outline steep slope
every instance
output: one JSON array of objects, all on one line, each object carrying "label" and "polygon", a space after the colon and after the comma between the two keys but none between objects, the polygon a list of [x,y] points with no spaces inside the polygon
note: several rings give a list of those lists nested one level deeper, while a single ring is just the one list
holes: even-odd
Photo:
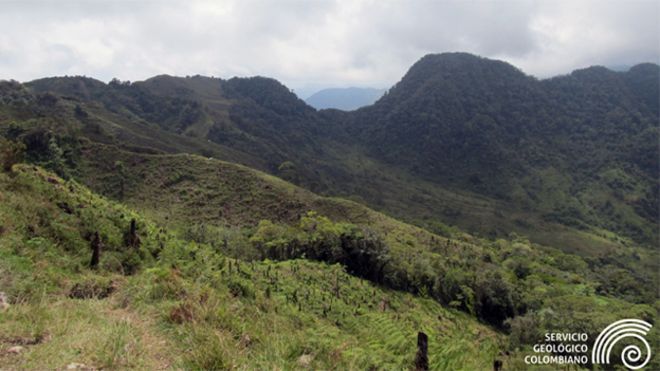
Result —
[{"label": "steep slope", "polygon": [[[348,170],[335,165],[340,161],[325,148],[335,148],[323,137],[324,126],[330,121],[300,100],[288,89],[275,80],[261,77],[247,78],[235,78],[227,80],[197,76],[182,78],[164,75],[133,83],[116,81],[106,84],[83,77],[50,78],[33,81],[25,85],[38,96],[50,92],[77,100],[96,116],[115,123],[120,127],[151,126],[151,132],[142,136],[123,135],[118,142],[139,142],[142,146],[168,152],[202,153],[206,156],[237,162],[294,180],[315,191],[328,191],[339,178],[351,178]],[[161,138],[165,140],[179,133],[183,142],[198,142],[197,148],[174,148],[168,143],[160,143]],[[160,128],[162,133],[154,132],[154,128]]]},{"label": "steep slope", "polygon": [[[384,277],[376,279],[390,286],[415,292],[425,291],[447,303],[455,299],[455,293],[443,298],[442,290],[436,284],[444,281],[449,273],[444,265],[457,258],[465,271],[477,273],[473,278],[466,278],[465,283],[479,293],[478,272],[486,274],[495,267],[505,267],[501,274],[511,274],[514,265],[508,266],[504,263],[509,253],[503,246],[516,245],[516,240],[493,245],[489,242],[454,231],[448,239],[432,234],[422,229],[401,223],[353,202],[329,198],[322,198],[278,179],[250,169],[219,161],[181,155],[172,156],[138,155],[103,146],[91,148],[87,168],[83,172],[83,179],[94,188],[112,194],[113,188],[103,188],[113,182],[97,174],[108,174],[107,157],[124,162],[126,177],[124,202],[144,210],[157,219],[201,241],[222,245],[221,241],[243,247],[243,253],[252,256],[256,253],[235,228],[252,228],[264,220],[299,228],[302,219],[310,210],[329,217],[336,223],[355,223],[371,230],[384,241],[391,259],[385,269]],[[643,284],[634,290],[631,286],[612,288],[617,292],[637,292],[638,301],[653,301],[654,253],[639,249],[612,246],[610,250],[600,252],[586,261],[593,265],[593,277],[601,283],[613,284],[605,276],[617,262],[629,269],[625,272]],[[295,233],[287,229],[268,231],[268,238],[295,245]],[[543,261],[543,250],[562,256],[558,251],[531,244],[532,254],[524,253],[527,259]],[[524,299],[516,298],[515,310],[526,311]],[[514,287],[525,282],[515,279],[510,282]],[[642,264],[634,262],[637,256],[648,256],[641,259]],[[483,262],[479,260],[482,255],[490,256]],[[497,323],[503,319],[486,319]],[[267,232],[270,228],[267,223],[264,227]],[[611,264],[602,259],[612,259]],[[611,291],[603,286],[601,290]]]},{"label": "steep slope", "polygon": [[[207,245],[181,240],[136,212],[100,197],[73,181],[67,181],[33,166],[15,165],[11,173],[0,173],[0,284],[11,304],[0,316],[0,362],[8,369],[64,368],[74,363],[109,369],[202,369],[283,367],[360,369],[372,367],[404,368],[412,364],[416,348],[416,331],[425,331],[429,336],[430,365],[434,368],[487,368],[503,345],[503,337],[464,314],[442,307],[434,301],[382,288],[346,274],[340,266],[298,260],[283,262],[244,262],[226,258]],[[90,238],[97,231],[102,242],[100,265],[95,269],[89,269]],[[132,218],[136,220],[140,247],[127,246],[125,236]],[[24,349],[16,354],[4,350],[17,345]]]},{"label": "steep slope", "polygon": [[639,65],[622,74],[599,67],[576,71],[572,75],[537,81],[503,62],[489,60],[462,53],[428,55],[419,61],[389,93],[374,105],[360,110],[347,121],[348,130],[369,148],[371,155],[386,162],[406,169],[436,184],[472,191],[508,202],[510,209],[534,210],[547,219],[582,229],[603,228],[648,244],[654,242],[657,219],[648,207],[658,203],[656,180],[658,169],[658,151],[657,144],[659,123],[657,112],[659,69],[657,65]]},{"label": "steep slope", "polygon": [[[117,98],[118,92],[114,89],[123,89],[127,87],[116,82],[108,85],[92,79],[81,77],[67,77],[36,80],[29,87],[13,82],[0,81],[0,90],[4,101],[0,108],[0,124],[4,128],[13,127],[14,131],[10,131],[9,137],[28,137],[28,152],[40,152],[45,150],[50,136],[55,136],[63,142],[75,137],[84,137],[95,142],[118,145],[133,151],[149,153],[198,153],[207,156],[215,156],[257,167],[266,166],[260,159],[243,152],[200,138],[178,134],[168,130],[164,130],[157,124],[136,115],[131,109],[141,112],[141,108],[136,108],[137,103],[126,97]],[[149,110],[160,111],[160,104],[167,106],[166,102],[149,102]],[[129,110],[121,100],[131,101]],[[59,95],[54,95],[49,91],[57,91]]]}]

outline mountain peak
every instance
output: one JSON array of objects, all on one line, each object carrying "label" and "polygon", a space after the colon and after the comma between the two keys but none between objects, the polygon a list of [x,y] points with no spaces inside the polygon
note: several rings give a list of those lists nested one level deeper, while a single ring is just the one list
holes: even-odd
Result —
[{"label": "mountain peak", "polygon": [[647,63],[642,63],[635,65],[628,70],[627,72],[632,73],[651,73],[658,74],[660,71],[660,67],[658,64],[654,63],[646,62]]},{"label": "mountain peak", "polygon": [[489,59],[463,52],[452,53],[430,54],[423,57],[411,67],[405,75],[376,105],[382,102],[385,106],[395,102],[401,102],[411,99],[428,104],[437,105],[447,101],[482,95],[491,97],[509,92],[516,92],[527,91],[531,82],[536,80],[526,75],[514,66],[502,61]]},{"label": "mountain peak", "polygon": [[447,52],[449,53],[432,54],[428,54],[423,57],[411,67],[408,73],[419,71],[427,73],[430,72],[445,72],[470,71],[477,72],[486,68],[502,70],[516,73],[524,75],[520,70],[506,62],[498,60],[489,59],[472,54],[463,52]]},{"label": "mountain peak", "polygon": [[614,77],[618,76],[618,72],[616,72],[604,66],[599,65],[596,65],[585,68],[579,69],[573,71],[570,75],[577,78],[586,78],[588,79],[593,78]]},{"label": "mountain peak", "polygon": [[62,77],[51,77],[39,79],[26,83],[27,86],[37,92],[56,92],[60,94],[75,97],[84,100],[91,100],[100,90],[105,89],[107,85],[102,81],[92,78],[84,76],[64,76]]},{"label": "mountain peak", "polygon": [[259,76],[243,78],[235,77],[226,81],[223,86],[229,97],[243,97],[250,98],[263,107],[270,109],[281,114],[290,114],[296,112],[314,111],[313,109],[295,95],[289,88],[282,84],[276,79]]},{"label": "mountain peak", "polygon": [[433,61],[437,62],[442,61],[471,61],[485,60],[486,58],[481,57],[477,55],[465,52],[444,52],[442,53],[430,53],[423,56],[418,62],[418,63],[422,62]]}]

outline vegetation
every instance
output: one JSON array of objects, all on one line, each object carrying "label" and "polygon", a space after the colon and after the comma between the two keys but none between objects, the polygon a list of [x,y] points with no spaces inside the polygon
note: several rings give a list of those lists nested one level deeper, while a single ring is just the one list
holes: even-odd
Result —
[{"label": "vegetation", "polygon": [[[531,237],[532,241],[587,255],[593,250],[606,250],[624,240],[649,246],[655,242],[658,194],[653,180],[657,172],[658,101],[658,65],[642,64],[626,72],[614,72],[598,66],[548,80],[537,81],[505,63],[459,53],[426,56],[416,63],[398,84],[374,105],[351,113],[329,110],[316,112],[274,79],[260,78],[222,80],[198,76],[182,78],[161,75],[143,82],[106,84],[84,77],[51,78],[32,81],[27,87],[39,95],[55,92],[79,101],[70,110],[82,109],[90,116],[75,120],[85,122],[84,132],[100,126],[114,128],[103,141],[129,146],[129,150],[195,153],[240,163],[283,177],[317,193],[354,198],[378,210],[431,230],[437,223],[455,225],[476,235],[504,238],[511,231]],[[29,92],[19,84],[6,100],[30,101]],[[67,103],[60,101],[48,108],[50,117]],[[98,102],[103,108],[86,106]],[[615,174],[618,179],[605,180]]]},{"label": "vegetation", "polygon": [[[430,337],[430,363],[435,368],[483,368],[489,365],[503,343],[502,336],[459,312],[444,308],[433,301],[386,289],[351,276],[339,265],[318,264],[302,260],[248,262],[228,258],[209,245],[185,241],[164,230],[139,214],[95,195],[74,181],[66,181],[37,167],[20,165],[13,177],[1,173],[0,244],[0,282],[12,305],[0,316],[1,342],[3,346],[20,344],[27,349],[19,356],[2,353],[0,361],[10,368],[62,368],[73,363],[102,368],[157,368],[222,369],[230,367],[336,368],[401,368],[412,364],[415,353],[416,331],[424,330]],[[99,269],[89,269],[90,234],[97,230],[104,244]],[[127,245],[124,237],[132,219],[136,219],[141,243],[139,250]],[[259,232],[253,238],[255,245],[263,233]],[[176,352],[176,348],[193,350],[189,352]]]},{"label": "vegetation", "polygon": [[[59,367],[72,362],[111,368],[165,366],[208,369],[238,366],[263,367],[270,365],[329,368],[407,367],[414,360],[416,332],[421,330],[430,336],[430,367],[439,369],[486,368],[497,358],[512,366],[520,363],[518,357],[546,331],[585,331],[594,336],[607,323],[621,317],[632,317],[655,321],[656,309],[649,305],[634,305],[612,296],[598,295],[596,276],[581,259],[555,251],[542,251],[523,239],[513,241],[445,240],[436,235],[438,245],[422,246],[400,226],[384,238],[372,229],[345,222],[336,222],[312,212],[302,216],[297,224],[281,224],[266,220],[233,233],[216,229],[225,239],[203,242],[214,234],[211,229],[172,233],[123,206],[98,197],[74,181],[67,181],[35,167],[20,165],[13,176],[2,175],[3,205],[0,213],[3,286],[13,304],[0,323],[6,344],[26,343],[29,351],[23,358],[6,355],[5,361],[18,367]],[[98,270],[89,268],[90,244],[96,230],[104,243]],[[136,251],[127,241],[132,219],[136,221],[140,244]],[[508,341],[497,332],[477,323],[470,314],[496,325],[510,335]],[[167,351],[175,346],[203,350],[175,358]],[[80,343],[79,351],[65,355],[56,352],[57,347]],[[359,259],[344,259],[354,253],[365,254]],[[327,263],[313,263],[296,257],[306,257]],[[380,274],[379,262],[387,262]],[[276,263],[266,257],[284,261]]]},{"label": "vegetation", "polygon": [[[427,55],[412,66],[402,80],[374,105],[361,110],[347,120],[346,126],[352,137],[365,144],[373,156],[408,170],[434,183],[475,192],[504,201],[510,207],[535,211],[545,219],[583,230],[603,228],[648,245],[656,244],[656,217],[642,211],[647,204],[658,205],[656,181],[659,166],[657,145],[659,122],[657,113],[658,85],[660,70],[657,65],[641,65],[629,72],[617,73],[600,66],[576,71],[569,75],[539,81],[502,62],[489,60],[463,53]],[[617,180],[603,181],[612,174]]]},{"label": "vegetation", "polygon": [[[0,346],[25,346],[20,355],[0,351],[0,363],[11,368],[62,368],[73,362],[106,369],[144,368],[225,369],[229,368],[404,369],[415,364],[417,332],[428,334],[429,364],[432,369],[490,369],[497,359],[511,369],[524,369],[522,358],[546,332],[586,332],[593,340],[603,327],[620,318],[640,318],[655,324],[658,307],[657,287],[658,155],[657,85],[647,83],[658,74],[658,65],[640,65],[623,74],[595,67],[540,82],[506,64],[463,54],[426,56],[378,103],[355,112],[315,111],[276,81],[268,78],[232,79],[156,77],[143,82],[102,82],[82,77],[49,78],[28,83],[0,82],[0,285],[11,304],[0,316]],[[657,332],[652,332],[649,343],[660,344]],[[272,173],[304,187],[299,187],[266,173]]]},{"label": "vegetation", "polygon": [[14,142],[1,137],[0,138],[0,162],[2,166],[2,171],[8,172],[12,170],[13,165],[17,163],[22,161],[23,154],[26,147],[20,142]]}]

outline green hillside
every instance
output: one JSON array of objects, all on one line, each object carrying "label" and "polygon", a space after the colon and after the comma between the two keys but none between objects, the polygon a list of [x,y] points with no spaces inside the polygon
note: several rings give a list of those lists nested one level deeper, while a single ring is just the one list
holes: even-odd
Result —
[{"label": "green hillside", "polygon": [[[412,363],[416,349],[416,331],[423,331],[430,335],[430,362],[434,369],[471,369],[488,367],[503,343],[503,337],[465,314],[445,308],[433,301],[382,288],[348,275],[341,266],[298,260],[282,262],[244,262],[228,258],[210,246],[180,239],[128,208],[100,197],[73,181],[67,181],[33,166],[14,166],[14,172],[1,174],[0,241],[0,284],[12,303],[0,317],[0,343],[4,346],[21,345],[26,349],[18,356],[2,353],[0,359],[5,368],[63,368],[72,363],[81,363],[93,367],[119,369],[130,367],[149,369],[160,368],[222,369],[227,367],[340,368],[404,368]],[[103,245],[99,268],[90,269],[90,234],[99,233]],[[125,237],[131,218],[136,220],[140,247],[126,246]],[[192,349],[184,353],[175,349]]]},{"label": "green hillside", "polygon": [[655,243],[658,195],[657,191],[658,85],[658,65],[641,64],[625,72],[614,72],[599,66],[546,80],[536,80],[506,63],[458,52],[423,57],[378,103],[348,114],[334,110],[315,111],[277,81],[261,77],[225,80],[198,76],[182,78],[163,75],[135,83],[114,81],[108,84],[84,77],[47,78],[25,84],[35,93],[53,92],[75,100],[100,121],[111,121],[117,132],[110,133],[117,144],[151,148],[172,153],[199,153],[263,170],[321,194],[351,198],[406,221],[432,230],[437,223],[454,225],[480,236],[503,237],[512,231],[531,237],[533,241],[588,255],[624,241],[650,246]]},{"label": "green hillside", "polygon": [[[75,361],[97,368],[280,369],[407,369],[414,364],[417,331],[430,335],[429,354],[432,369],[490,369],[498,358],[510,369],[523,369],[522,356],[547,332],[586,332],[593,340],[606,325],[621,318],[640,318],[655,324],[658,310],[657,188],[657,86],[648,82],[658,73],[658,65],[639,65],[624,73],[593,67],[549,80],[535,80],[507,64],[460,53],[425,56],[378,103],[351,113],[312,109],[276,80],[261,77],[229,79],[158,76],[142,82],[103,82],[83,77],[46,78],[25,84],[0,81],[0,290],[7,294],[11,307],[0,314],[0,345],[25,347],[18,355],[0,351],[0,363],[12,369],[62,368]],[[91,267],[92,246],[101,246],[100,264]],[[660,342],[656,331],[648,338],[654,347]]]},{"label": "green hillside", "polygon": [[[303,361],[317,367],[365,368],[371,365],[396,369],[412,362],[416,330],[431,335],[431,364],[436,369],[483,369],[504,350],[515,352],[507,362],[516,363],[515,349],[534,338],[519,334],[520,326],[554,326],[533,308],[555,309],[567,328],[595,331],[608,321],[625,315],[653,320],[656,312],[648,305],[632,305],[614,297],[628,295],[630,287],[609,293],[609,298],[593,292],[604,288],[588,278],[597,272],[584,272],[586,265],[577,258],[536,247],[524,241],[497,241],[494,245],[466,236],[447,241],[349,202],[324,199],[253,170],[215,161],[222,177],[245,183],[247,189],[259,184],[270,187],[274,194],[288,192],[290,200],[300,200],[300,211],[313,207],[334,214],[336,220],[349,216],[374,229],[364,241],[383,238],[392,265],[381,279],[369,278],[359,267],[294,260],[281,262],[253,261],[249,255],[282,259],[296,258],[296,252],[280,253],[283,246],[297,243],[307,256],[330,263],[342,262],[341,257],[314,255],[314,251],[328,251],[337,237],[342,249],[358,227],[347,222],[334,222],[310,213],[296,223],[275,213],[260,215],[275,222],[261,221],[256,227],[247,219],[226,219],[222,223],[239,229],[213,228],[218,225],[208,220],[206,232],[197,228],[168,230],[121,205],[101,198],[73,181],[67,181],[33,166],[14,166],[14,172],[1,174],[3,206],[0,213],[3,283],[13,305],[3,315],[3,344],[27,344],[24,357],[4,356],[17,367],[59,367],[71,361],[113,368],[162,365],[209,369],[215,367],[280,365],[286,368],[299,366]],[[486,321],[498,321],[485,314],[507,309],[503,298],[513,294],[511,305],[526,305],[525,314],[507,323],[510,340],[471,319],[470,312]],[[89,269],[91,235],[98,231],[104,247],[99,268]],[[207,163],[211,162],[200,157],[143,155],[177,167],[177,161]],[[130,220],[136,218],[140,247],[126,247]],[[164,221],[175,218],[180,226],[202,221],[175,209]],[[172,358],[171,348],[198,346],[207,350]],[[159,189],[164,200],[181,187],[179,183]],[[424,283],[444,268],[446,275],[430,287]],[[347,270],[385,286],[374,285],[347,274]],[[416,292],[417,297],[384,288],[398,286],[400,290]],[[252,211],[236,208],[236,214],[252,215]],[[145,205],[148,214],[158,215],[157,210]],[[61,347],[78,349],[62,355]],[[181,168],[204,169],[200,164]],[[126,202],[138,204],[129,195]],[[248,260],[230,259],[226,254]],[[446,303],[446,308],[430,298]],[[167,168],[154,166],[168,174]]]}]

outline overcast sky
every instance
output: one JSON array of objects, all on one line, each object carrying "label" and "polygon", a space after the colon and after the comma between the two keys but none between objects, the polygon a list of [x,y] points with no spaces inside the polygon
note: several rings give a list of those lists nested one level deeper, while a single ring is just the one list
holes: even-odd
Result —
[{"label": "overcast sky", "polygon": [[159,74],[186,75],[200,74],[221,77],[260,75],[277,78],[304,97],[318,88],[330,86],[359,86],[388,87],[400,79],[409,66],[425,54],[452,51],[465,51],[510,62],[532,76],[546,77],[597,64],[611,66],[629,65],[645,61],[658,62],[660,55],[660,1],[578,1],[574,0],[530,1],[391,1],[384,0],[304,1],[231,0],[217,1],[0,1],[0,79],[28,80],[52,75],[86,75],[106,81],[114,77],[133,81]]}]

